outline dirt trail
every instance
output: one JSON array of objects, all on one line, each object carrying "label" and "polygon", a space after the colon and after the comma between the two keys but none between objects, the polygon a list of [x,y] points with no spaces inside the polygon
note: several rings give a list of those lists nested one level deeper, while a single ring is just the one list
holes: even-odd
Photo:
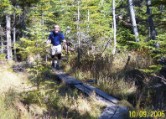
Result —
[{"label": "dirt trail", "polygon": [[25,89],[29,87],[31,85],[28,85],[27,77],[26,73],[22,73],[22,72],[17,73],[13,72],[9,66],[4,66],[0,65],[0,93],[4,93],[8,91],[10,89],[11,89],[17,92],[21,92]]},{"label": "dirt trail", "polygon": [[[28,82],[28,76],[26,72],[17,72],[17,73],[13,71],[11,67],[9,65],[5,64],[4,65],[0,64],[0,93],[2,96],[6,94],[7,94],[8,91],[11,90],[17,93],[25,92],[26,90],[26,92],[31,90],[35,90],[38,89]],[[20,119],[33,119],[33,117],[30,117],[31,115],[24,104],[18,99],[17,98],[14,102],[14,107],[17,109],[20,116]],[[29,107],[31,107],[34,105],[30,106],[29,104]],[[36,107],[38,107],[37,105]],[[0,116],[1,118],[1,114]]]}]

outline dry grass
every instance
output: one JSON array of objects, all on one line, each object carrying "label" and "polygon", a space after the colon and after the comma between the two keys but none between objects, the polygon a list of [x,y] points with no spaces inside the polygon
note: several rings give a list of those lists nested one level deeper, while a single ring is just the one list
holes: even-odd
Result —
[{"label": "dry grass", "polygon": [[11,89],[10,88],[7,92],[3,93],[0,97],[0,107],[1,105],[0,112],[0,119],[32,119],[30,118],[29,118],[31,114],[29,113],[24,104],[21,103],[19,99],[20,97],[18,93]]},{"label": "dry grass", "polygon": [[0,93],[6,92],[10,89],[16,90],[19,91],[23,90],[26,86],[27,88],[27,74],[25,73],[20,73],[22,72],[17,73],[13,72],[11,68],[10,69],[10,65],[6,64],[7,65],[0,65],[0,70],[1,68],[0,75]]},{"label": "dry grass", "polygon": [[18,112],[16,108],[15,109],[13,102],[14,104],[15,98],[15,93],[11,91],[10,91],[4,95],[1,94],[0,97],[0,108],[1,106],[0,111],[0,119],[14,119],[18,118]]},{"label": "dry grass", "polygon": [[131,52],[126,52],[118,53],[114,56],[109,55],[101,56],[101,54],[97,54],[95,57],[90,55],[83,55],[81,60],[79,69],[75,68],[76,66],[77,68],[77,59],[74,55],[71,59],[68,64],[65,64],[65,71],[69,72],[70,74],[72,71],[72,75],[82,80],[89,79],[96,79],[108,77],[108,78],[114,75],[125,73],[125,71],[129,71],[135,69],[140,69],[146,68],[153,64],[152,58],[144,52],[142,51],[135,51]]},{"label": "dry grass", "polygon": [[63,99],[61,99],[62,103],[61,101],[62,105],[66,105],[66,106],[69,110],[70,112],[74,111],[72,112],[77,111],[80,115],[80,116],[84,115],[88,113],[90,116],[91,117],[97,117],[95,118],[99,117],[99,114],[100,116],[102,110],[100,109],[104,106],[105,106],[104,104],[100,104],[98,101],[93,98],[86,98],[82,96],[81,95],[76,98],[71,97],[66,95],[67,96]]},{"label": "dry grass", "polygon": [[[90,96],[91,97],[86,97],[83,95],[78,93],[77,90],[75,90],[63,85],[58,86],[56,85],[53,86],[53,85],[49,83],[50,84],[45,84],[45,88],[39,91],[35,91],[29,92],[22,94],[23,99],[22,99],[25,104],[29,105],[29,109],[33,111],[30,112],[32,116],[33,116],[37,115],[42,118],[42,117],[46,116],[45,114],[51,118],[53,119],[66,118],[73,118],[77,119],[90,118],[98,118],[101,113],[101,112],[105,106],[106,105],[102,104],[96,100],[94,95]],[[37,105],[40,107],[40,111],[36,111],[36,108],[31,109],[32,105],[31,107],[32,103],[33,105]]]},{"label": "dry grass", "polygon": [[[74,94],[76,92],[72,90],[74,89],[69,89],[70,91],[65,87],[67,86],[59,86],[50,78],[56,78],[52,76],[46,77],[42,77],[47,79],[47,83],[43,82],[39,91],[35,90],[27,90],[24,93],[24,89],[30,87],[22,83],[26,83],[27,77],[26,73],[22,73],[18,72],[16,73],[12,71],[10,65],[6,64],[1,66],[2,71],[1,69],[0,80],[0,88],[4,95],[5,94],[12,89],[14,91],[18,92],[19,97],[13,97],[13,101],[9,102],[14,106],[10,106],[11,110],[15,110],[12,112],[18,115],[15,116],[19,116],[20,119],[43,118],[46,116],[53,119],[60,118],[95,118],[99,117],[100,114],[102,110],[100,109],[104,106],[102,105],[96,101],[92,100],[92,98],[88,98],[83,96],[78,93]],[[6,118],[14,119],[15,117],[11,115],[13,117],[11,117],[5,114],[10,112],[7,111],[5,112],[6,105],[5,107],[4,105],[4,116],[1,112],[1,117],[3,116]],[[2,101],[2,105],[6,102]],[[65,92],[65,96],[63,95]],[[6,99],[8,98],[7,96]]]},{"label": "dry grass", "polygon": [[[94,85],[104,91],[121,99],[128,100],[128,97],[133,96],[135,95],[137,91],[137,87],[135,83],[137,79],[133,78],[135,77],[131,77],[128,75],[134,75],[133,73],[136,69],[145,68],[146,68],[153,64],[153,61],[146,51],[133,51],[129,52],[124,52],[118,53],[114,56],[107,55],[103,56],[99,54],[95,55],[95,57],[94,57],[90,55],[86,55],[82,56],[82,57],[79,68],[73,70],[72,68],[76,67],[77,66],[76,62],[78,61],[74,58],[73,57],[67,66],[67,71],[77,78],[81,80],[94,79]],[[139,74],[134,74],[137,75],[141,75]],[[128,104],[126,103],[126,105],[130,105]]]},{"label": "dry grass", "polygon": [[[0,78],[0,90],[3,94],[0,98],[0,106],[2,107],[0,110],[0,118],[3,119],[13,119],[17,118],[24,119],[43,118],[46,117],[54,119],[58,118],[77,118],[81,119],[86,118],[98,118],[105,105],[95,100],[94,96],[88,97],[78,93],[77,91],[65,86],[57,84],[50,78],[55,78],[53,77],[47,78],[47,83],[45,82],[42,83],[40,90],[25,91],[24,89],[28,87],[26,83],[27,78],[27,74],[18,72],[18,73],[13,72],[8,64],[5,64],[0,66],[2,70],[1,69]],[[7,115],[10,113],[12,115]],[[16,92],[18,93],[13,93]]]},{"label": "dry grass", "polygon": [[103,90],[111,95],[113,95],[122,99],[127,99],[128,96],[133,94],[136,93],[137,88],[134,82],[129,82],[125,81],[122,77],[122,79],[110,78],[111,79],[99,80],[98,81],[96,86]]},{"label": "dry grass", "polygon": [[20,102],[19,98],[19,92],[21,92],[25,91],[24,89],[30,86],[30,85],[27,80],[27,74],[24,72],[19,72],[17,73],[13,72],[12,68],[11,67],[13,63],[14,62],[6,63],[8,62],[3,62],[3,64],[0,64],[0,99],[0,119],[29,119],[28,113],[27,110],[24,105]]}]

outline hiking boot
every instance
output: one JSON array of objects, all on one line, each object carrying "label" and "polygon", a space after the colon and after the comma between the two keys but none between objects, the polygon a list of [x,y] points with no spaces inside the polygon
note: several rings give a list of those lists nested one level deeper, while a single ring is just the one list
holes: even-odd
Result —
[{"label": "hiking boot", "polygon": [[56,70],[60,70],[60,66],[57,64],[56,66]]},{"label": "hiking boot", "polygon": [[55,63],[53,61],[51,67],[54,68],[55,67]]}]

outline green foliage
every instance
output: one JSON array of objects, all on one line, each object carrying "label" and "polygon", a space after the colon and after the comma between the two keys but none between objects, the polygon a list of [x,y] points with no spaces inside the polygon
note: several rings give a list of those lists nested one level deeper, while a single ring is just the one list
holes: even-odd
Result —
[{"label": "green foliage", "polygon": [[31,91],[33,92],[23,93],[21,94],[22,100],[23,101],[25,101],[23,102],[29,105],[30,104],[37,104],[41,106],[42,106],[42,105],[44,102],[43,103],[44,95],[42,95],[41,91]]},{"label": "green foliage", "polygon": [[[25,58],[28,61],[31,66],[30,70],[29,70],[33,76],[33,79],[36,84],[38,89],[40,88],[40,83],[42,79],[42,73],[46,70],[45,63],[46,49],[47,47],[45,42],[48,35],[48,32],[46,32],[47,28],[47,26],[43,24],[43,20],[45,20],[46,17],[44,17],[41,16],[40,11],[42,9],[38,9],[41,7],[41,4],[37,5],[32,9],[36,9],[35,12],[36,13],[35,15],[33,11],[28,14],[29,18],[29,19],[31,22],[30,26],[28,27],[26,31],[24,31],[26,35],[26,37],[21,38],[17,45],[17,46],[20,50],[20,53],[24,59]],[[43,18],[42,20],[41,17]],[[33,16],[33,20],[32,18]]]},{"label": "green foliage", "polygon": [[0,0],[0,4],[1,2],[0,7],[0,14],[2,12],[6,14],[11,14],[12,12],[12,6],[10,0]]},{"label": "green foliage", "polygon": [[[71,31],[67,37],[77,42],[78,38],[77,37],[77,24],[78,26],[77,19],[77,8],[78,6],[77,1],[71,0],[64,1],[58,0],[25,0],[23,3],[21,0],[17,0],[17,8],[15,1],[5,0],[1,0],[1,16],[3,12],[3,15],[10,13],[11,14],[15,12],[18,16],[19,15],[27,10],[25,15],[26,17],[25,23],[26,25],[26,39],[34,40],[38,40],[38,41],[47,39],[48,31],[52,30],[53,24],[57,23],[61,26],[61,30],[65,33],[67,26],[71,27]],[[104,46],[105,42],[98,42],[101,38],[106,39],[113,39],[112,30],[112,10],[111,12],[112,4],[112,0],[84,0],[80,2],[80,20],[79,24],[81,35],[82,33],[81,40],[85,39],[88,41],[92,41],[94,45],[98,47],[99,45]],[[117,27],[117,36],[118,48],[123,50],[127,48],[130,50],[139,48],[138,49],[146,47],[146,48],[155,49],[154,45],[148,36],[149,33],[147,20],[149,16],[146,12],[146,1],[134,2],[135,5],[134,10],[135,8],[136,17],[141,43],[134,43],[134,37],[128,9],[127,10],[128,2],[126,1],[120,1],[116,0],[116,11],[117,17],[116,17],[118,29]],[[152,10],[152,16],[154,23],[160,25],[155,25],[158,33],[158,36],[156,40],[157,43],[160,43],[161,47],[165,47],[163,38],[159,38],[166,35],[164,33],[165,23],[164,25],[165,17],[164,18],[165,9],[163,6],[165,6],[164,2],[162,0],[158,1],[152,1],[152,6],[150,6]],[[90,14],[90,21],[88,21],[88,9]],[[110,51],[112,47],[107,47],[108,51]],[[118,19],[120,15],[123,19]],[[157,9],[160,7],[162,7],[162,10]],[[164,52],[163,48],[160,49]],[[31,50],[32,48],[28,49]],[[5,11],[9,12],[4,12]]]},{"label": "green foliage", "polygon": [[0,0],[0,4],[1,2],[0,7],[0,16],[2,16],[8,14],[12,15],[14,12],[16,15],[20,15],[22,11],[22,9],[13,5],[12,2],[13,1],[7,0]]},{"label": "green foliage", "polygon": [[142,71],[148,74],[149,72],[149,74],[156,73],[161,70],[162,66],[160,65],[152,65],[147,68],[145,69],[140,69],[140,71]]},{"label": "green foliage", "polygon": [[[164,15],[165,11],[166,13],[164,6],[163,1],[152,1],[152,6],[150,6],[150,7],[152,11],[152,18],[154,22],[155,26],[155,28],[157,31],[157,36],[156,40],[151,40],[148,35],[149,35],[149,26],[147,22],[149,15],[145,12],[147,12],[146,1],[138,2],[140,3],[135,2],[135,11],[138,28],[139,32],[139,36],[140,42],[134,42],[134,37],[132,32],[131,29],[132,28],[130,19],[129,18],[129,12],[128,12],[126,7],[125,6],[127,5],[127,1],[122,1],[121,3],[117,5],[117,9],[116,11],[121,17],[117,23],[118,23],[118,31],[117,35],[118,47],[123,48],[123,47],[127,47],[130,50],[137,50],[146,49],[147,52],[152,54],[150,55],[157,59],[164,55],[165,51],[165,42],[164,35],[165,37],[164,26],[163,22],[165,18]],[[158,43],[160,46],[158,49],[156,45]],[[159,9],[160,6],[162,10]]]},{"label": "green foliage", "polygon": [[6,7],[8,7],[10,5],[10,1],[8,0],[0,0],[0,4],[1,2],[0,6],[1,8]]},{"label": "green foliage", "polygon": [[157,1],[153,0],[153,4],[156,5],[162,5],[160,4],[166,5],[166,1],[164,0],[159,0]]}]

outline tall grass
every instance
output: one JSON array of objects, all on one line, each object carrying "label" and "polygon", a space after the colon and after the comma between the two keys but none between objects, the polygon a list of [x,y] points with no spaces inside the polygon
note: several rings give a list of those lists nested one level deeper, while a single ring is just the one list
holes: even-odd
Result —
[{"label": "tall grass", "polygon": [[18,114],[19,116],[18,110],[15,108],[14,103],[16,100],[16,94],[13,90],[9,90],[6,94],[1,94],[0,97],[0,119],[18,119]]},{"label": "tall grass", "polygon": [[105,56],[100,54],[92,55],[82,55],[82,57],[79,68],[75,68],[73,67],[77,67],[77,61],[75,57],[71,58],[71,61],[66,65],[68,70],[67,71],[69,72],[78,79],[85,81],[86,80],[92,79],[94,80],[94,84],[93,85],[114,96],[124,100],[128,100],[131,96],[135,101],[137,96],[135,97],[136,94],[138,94],[138,90],[142,90],[140,88],[143,84],[145,79],[144,79],[143,75],[145,74],[138,69],[145,69],[150,66],[154,64],[153,60],[150,56],[146,51],[141,50],[139,51],[123,52],[115,54],[114,56],[110,55],[105,55]]},{"label": "tall grass", "polygon": [[[22,94],[22,100],[24,103],[25,104],[29,105],[34,104],[38,104],[36,105],[40,106],[40,110],[43,106],[45,109],[45,111],[40,116],[38,113],[38,117],[43,118],[41,117],[46,117],[46,116],[52,119],[61,118],[70,118],[81,119],[85,118],[89,119],[98,118],[104,106],[104,104],[101,104],[92,96],[88,98],[81,94],[79,94],[77,90],[74,90],[70,88],[63,85],[60,85],[58,86],[54,83],[49,82],[49,85],[48,83],[44,84],[45,86],[45,88],[37,91],[34,91]],[[30,113],[31,113],[32,117],[36,115],[36,112],[32,110]]]},{"label": "tall grass", "polygon": [[129,82],[122,78],[121,79],[115,78],[111,78],[109,79],[102,79],[98,80],[97,85],[96,83],[96,87],[98,87],[109,94],[122,99],[127,99],[128,96],[134,94],[136,92],[137,88],[134,82]]},{"label": "tall grass", "polygon": [[[27,119],[44,118],[57,119],[64,118],[89,119],[94,119],[98,118],[105,104],[101,104],[94,99],[93,96],[89,97],[89,98],[82,94],[78,93],[78,91],[70,88],[64,85],[60,85],[59,82],[55,82],[55,74],[51,73],[51,71],[49,70],[41,70],[42,77],[40,89],[38,90],[29,90],[19,91],[22,89],[21,84],[21,77],[12,71],[10,67],[11,66],[7,67],[4,66],[5,69],[3,71],[1,75],[0,73],[1,79],[0,77],[0,82],[8,86],[6,87],[8,88],[3,87],[3,96],[1,93],[0,100],[0,119]],[[25,88],[28,86],[24,84]],[[17,93],[13,91],[18,91],[18,93]],[[8,82],[12,82],[13,83],[8,83]],[[14,90],[14,89],[18,89],[19,90]],[[12,88],[12,90],[9,89]]]}]

